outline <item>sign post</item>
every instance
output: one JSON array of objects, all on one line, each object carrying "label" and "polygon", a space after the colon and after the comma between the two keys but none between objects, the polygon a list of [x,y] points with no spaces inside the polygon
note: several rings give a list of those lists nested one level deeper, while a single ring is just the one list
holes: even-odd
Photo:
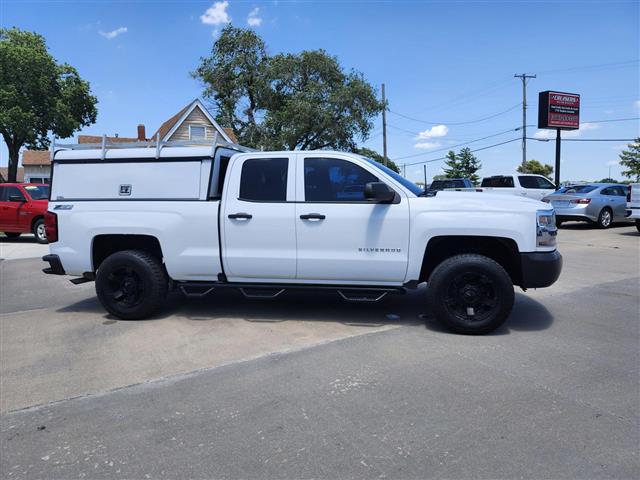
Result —
[{"label": "sign post", "polygon": [[561,145],[561,130],[575,130],[579,128],[580,95],[570,93],[550,91],[539,92],[538,128],[543,129],[556,129],[555,166],[555,180],[556,188],[560,188],[560,167]]}]

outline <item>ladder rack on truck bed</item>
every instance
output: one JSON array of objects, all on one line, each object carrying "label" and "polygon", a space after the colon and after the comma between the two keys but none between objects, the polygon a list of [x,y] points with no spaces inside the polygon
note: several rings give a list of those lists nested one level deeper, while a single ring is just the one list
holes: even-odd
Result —
[{"label": "ladder rack on truck bed", "polygon": [[50,149],[51,161],[53,161],[56,153],[59,151],[70,150],[101,150],[101,159],[105,160],[107,151],[111,149],[144,148],[155,148],[155,158],[159,159],[162,149],[166,147],[180,147],[211,146],[211,156],[215,156],[215,149],[218,147],[224,147],[244,152],[251,152],[257,150],[220,139],[220,135],[216,132],[212,140],[185,140],[161,141],[158,133],[155,140],[128,142],[115,142],[108,140],[107,136],[103,134],[101,143],[56,144],[54,136]]}]

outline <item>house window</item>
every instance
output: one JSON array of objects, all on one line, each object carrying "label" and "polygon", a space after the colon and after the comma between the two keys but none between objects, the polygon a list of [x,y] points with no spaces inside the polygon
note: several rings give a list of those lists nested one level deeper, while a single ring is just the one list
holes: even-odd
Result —
[{"label": "house window", "polygon": [[205,132],[206,134],[205,126],[200,126],[190,125],[189,128],[189,134],[190,140],[204,140],[205,138]]}]

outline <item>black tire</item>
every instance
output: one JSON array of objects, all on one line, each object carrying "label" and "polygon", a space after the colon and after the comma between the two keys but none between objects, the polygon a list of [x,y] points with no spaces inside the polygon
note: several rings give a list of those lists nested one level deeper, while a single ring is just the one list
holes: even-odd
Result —
[{"label": "black tire", "polygon": [[613,214],[611,210],[607,206],[600,211],[596,224],[597,223],[598,227],[602,229],[606,229],[610,227],[613,222]]},{"label": "black tire", "polygon": [[21,233],[19,232],[3,232],[6,237],[12,239],[20,237]]},{"label": "black tire", "polygon": [[427,299],[436,319],[454,332],[472,335],[486,334],[494,330],[504,323],[511,312],[514,301],[514,291],[511,278],[501,265],[487,257],[475,254],[463,254],[446,259],[435,268],[430,277],[427,288]]},{"label": "black tire", "polygon": [[160,260],[146,252],[137,250],[127,250],[114,253],[105,259],[100,265],[97,271],[95,285],[98,298],[105,309],[114,316],[127,320],[137,320],[149,317],[161,307],[166,297],[168,289],[168,279]]},{"label": "black tire", "polygon": [[635,221],[635,225],[639,233],[640,231],[640,219],[636,219]]},{"label": "black tire", "polygon": [[34,222],[32,232],[37,242],[41,244],[45,244],[49,242],[47,242],[44,220],[41,218]]}]

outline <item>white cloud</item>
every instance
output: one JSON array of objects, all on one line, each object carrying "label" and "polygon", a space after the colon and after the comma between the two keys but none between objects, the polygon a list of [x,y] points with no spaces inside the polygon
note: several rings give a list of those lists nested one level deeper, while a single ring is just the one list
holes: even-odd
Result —
[{"label": "white cloud", "polygon": [[253,27],[257,27],[261,25],[263,20],[259,15],[259,7],[255,7],[249,14],[247,19],[247,23],[248,25]]},{"label": "white cloud", "polygon": [[445,125],[437,125],[430,128],[419,133],[416,139],[425,139],[443,137],[448,134],[448,127]]},{"label": "white cloud", "polygon": [[[563,131],[561,134],[562,138],[576,138],[582,135],[586,131],[599,129],[601,125],[594,123],[581,123],[579,129],[575,130]],[[543,130],[539,130],[534,134],[534,138],[541,139],[556,139],[556,131],[549,129],[545,129]]]},{"label": "white cloud", "polygon": [[607,162],[606,161],[606,166],[617,166],[619,164],[618,161],[619,160],[611,160]]},{"label": "white cloud", "polygon": [[419,142],[414,145],[415,148],[422,149],[427,149],[427,150],[436,148],[442,145],[438,142]]},{"label": "white cloud", "polygon": [[634,106],[639,109],[640,109],[640,100],[636,100],[634,103]]},{"label": "white cloud", "polygon": [[231,22],[231,18],[227,12],[229,2],[225,0],[221,2],[216,2],[210,7],[206,10],[204,14],[200,16],[202,23],[209,25],[219,25]]},{"label": "white cloud", "polygon": [[100,31],[99,32],[100,35],[109,40],[113,39],[122,34],[127,32],[128,31],[127,27],[120,27],[116,29],[108,32]]}]

